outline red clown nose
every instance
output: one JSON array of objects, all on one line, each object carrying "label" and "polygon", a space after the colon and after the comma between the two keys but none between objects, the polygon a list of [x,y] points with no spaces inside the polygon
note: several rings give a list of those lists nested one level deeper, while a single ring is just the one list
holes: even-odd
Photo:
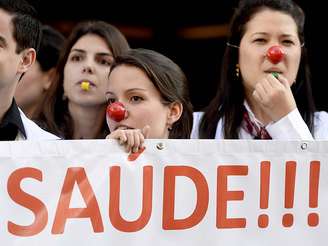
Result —
[{"label": "red clown nose", "polygon": [[280,62],[284,57],[284,53],[281,47],[279,46],[273,46],[269,48],[266,55],[267,55],[268,59],[274,64],[276,64]]},{"label": "red clown nose", "polygon": [[123,120],[124,119],[126,110],[123,104],[119,102],[115,102],[110,104],[107,106],[107,114],[108,118],[109,118],[117,122],[119,122]]}]

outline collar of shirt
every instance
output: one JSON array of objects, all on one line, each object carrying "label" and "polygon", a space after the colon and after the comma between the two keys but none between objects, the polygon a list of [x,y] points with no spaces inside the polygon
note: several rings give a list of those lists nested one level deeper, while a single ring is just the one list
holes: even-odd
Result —
[{"label": "collar of shirt", "polygon": [[0,125],[0,140],[15,140],[17,136],[18,133],[21,133],[26,139],[26,134],[25,130],[20,114],[18,107],[15,101],[14,99],[8,111],[5,114]]},{"label": "collar of shirt", "polygon": [[[266,126],[260,121],[256,118],[254,114],[250,108],[250,107],[246,100],[245,99],[244,104],[245,108],[247,111],[251,121],[259,128],[265,128]],[[270,122],[268,125],[271,124]]]},{"label": "collar of shirt", "polygon": [[272,139],[270,135],[267,131],[263,123],[256,119],[256,118],[246,101],[244,103],[245,112],[244,115],[244,119],[242,124],[242,128],[243,128],[256,139]]}]

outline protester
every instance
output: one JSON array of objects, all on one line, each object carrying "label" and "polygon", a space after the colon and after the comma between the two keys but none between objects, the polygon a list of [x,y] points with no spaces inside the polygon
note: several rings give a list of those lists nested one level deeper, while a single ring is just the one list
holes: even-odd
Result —
[{"label": "protester", "polygon": [[315,112],[315,108],[311,88],[309,67],[306,54],[306,44],[304,38],[304,26],[305,16],[301,8],[291,0],[241,0],[233,16],[221,73],[221,78],[217,94],[204,113],[195,113],[192,137],[197,138],[236,139],[270,139],[299,140],[328,139],[328,114],[324,112]]},{"label": "protester", "polygon": [[48,90],[41,114],[40,119],[45,128],[65,139],[94,139],[105,138],[109,132],[105,121],[106,101],[105,93],[108,74],[111,65],[117,56],[128,50],[129,46],[125,38],[117,28],[107,23],[100,21],[89,21],[80,23],[75,27],[69,37],[58,64],[55,79]]},{"label": "protester", "polygon": [[[160,139],[164,138],[177,139],[189,139],[192,126],[192,108],[190,103],[186,77],[180,68],[172,61],[166,57],[152,50],[140,49],[133,49],[127,53],[117,57],[111,68],[106,93],[108,104],[108,115],[107,120],[111,133],[107,138],[119,139],[120,144],[125,146],[127,151],[137,152],[142,146],[145,138],[153,138]],[[121,105],[121,113],[111,107],[117,107]]]}]

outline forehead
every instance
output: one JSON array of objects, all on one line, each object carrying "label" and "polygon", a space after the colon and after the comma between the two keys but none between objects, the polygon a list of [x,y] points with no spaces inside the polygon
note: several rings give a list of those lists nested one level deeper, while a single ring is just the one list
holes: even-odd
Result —
[{"label": "forehead", "polygon": [[112,53],[109,48],[107,44],[103,38],[95,34],[87,34],[85,35],[80,37],[72,47],[72,49],[80,49],[88,51],[92,51],[97,53],[100,52]]},{"label": "forehead", "polygon": [[245,34],[249,33],[247,34],[259,32],[266,33],[273,33],[277,32],[288,35],[297,35],[297,27],[296,23],[293,18],[289,15],[283,12],[274,10],[267,9],[263,9],[255,14],[253,16],[246,24],[245,29]]},{"label": "forehead", "polygon": [[148,77],[144,71],[137,67],[129,65],[119,65],[118,67],[114,68],[109,77],[109,84],[108,88],[111,89],[119,89],[123,90],[131,88],[131,87],[138,88],[148,89],[153,87],[155,88],[152,82]]},{"label": "forehead", "polygon": [[9,44],[15,43],[15,41],[13,37],[13,30],[12,19],[12,15],[11,15],[2,9],[0,7],[0,36]]}]

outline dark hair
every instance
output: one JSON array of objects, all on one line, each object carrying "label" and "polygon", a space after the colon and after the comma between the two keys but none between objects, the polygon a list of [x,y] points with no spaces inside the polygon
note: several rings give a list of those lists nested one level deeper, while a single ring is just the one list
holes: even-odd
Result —
[{"label": "dark hair", "polygon": [[152,82],[161,95],[163,104],[168,105],[174,102],[178,102],[182,104],[183,108],[182,114],[179,120],[174,123],[169,133],[169,138],[174,139],[185,139],[190,138],[193,120],[192,115],[192,107],[189,98],[189,93],[187,85],[187,80],[185,75],[178,65],[168,58],[161,54],[151,50],[143,49],[131,49],[126,53],[117,57],[111,68],[110,73],[117,67],[121,65],[128,65],[136,67],[142,70]]},{"label": "dark hair", "polygon": [[43,25],[41,29],[42,33],[42,36],[39,51],[36,58],[40,65],[42,71],[45,72],[49,71],[52,68],[56,67],[57,63],[58,62],[60,53],[64,46],[65,40],[65,38],[60,32],[53,28],[47,25]]},{"label": "dark hair", "polygon": [[[121,32],[115,27],[103,21],[86,21],[78,24],[73,30],[67,41],[65,46],[60,56],[56,71],[56,77],[47,92],[46,99],[40,117],[41,123],[48,131],[70,140],[73,136],[74,131],[73,126],[73,122],[68,110],[68,100],[63,100],[64,90],[63,86],[64,74],[64,68],[71,50],[75,43],[83,36],[90,34],[94,34],[103,38],[113,55],[114,59],[119,55],[129,49],[128,42]],[[97,138],[104,138],[108,133],[107,125],[105,121],[104,122],[102,131]],[[104,106],[104,116],[105,114],[105,104]]]},{"label": "dark hair", "polygon": [[[241,0],[233,16],[230,26],[230,33],[228,39],[228,44],[226,48],[221,69],[221,75],[217,93],[215,97],[206,109],[199,126],[200,138],[214,138],[216,133],[217,123],[221,118],[223,121],[224,137],[228,139],[239,139],[239,132],[243,118],[243,114],[244,108],[243,104],[245,97],[244,87],[240,78],[235,75],[236,64],[238,64],[238,49],[231,46],[239,46],[241,40],[245,32],[246,25],[255,14],[265,9],[269,9],[283,12],[291,16],[297,25],[298,35],[300,42],[304,44],[304,29],[305,15],[301,8],[291,0]],[[313,121],[315,109],[310,80],[310,71],[305,46],[303,45],[301,52],[301,59],[296,81],[292,87],[293,94],[299,110],[310,131],[313,132]]]},{"label": "dark hair", "polygon": [[41,38],[40,22],[36,19],[36,12],[34,8],[27,1],[23,0],[0,0],[0,8],[12,15],[13,32],[13,36],[16,42],[17,42],[16,53],[20,53],[23,50],[27,48],[34,48],[37,52],[38,50]]}]

